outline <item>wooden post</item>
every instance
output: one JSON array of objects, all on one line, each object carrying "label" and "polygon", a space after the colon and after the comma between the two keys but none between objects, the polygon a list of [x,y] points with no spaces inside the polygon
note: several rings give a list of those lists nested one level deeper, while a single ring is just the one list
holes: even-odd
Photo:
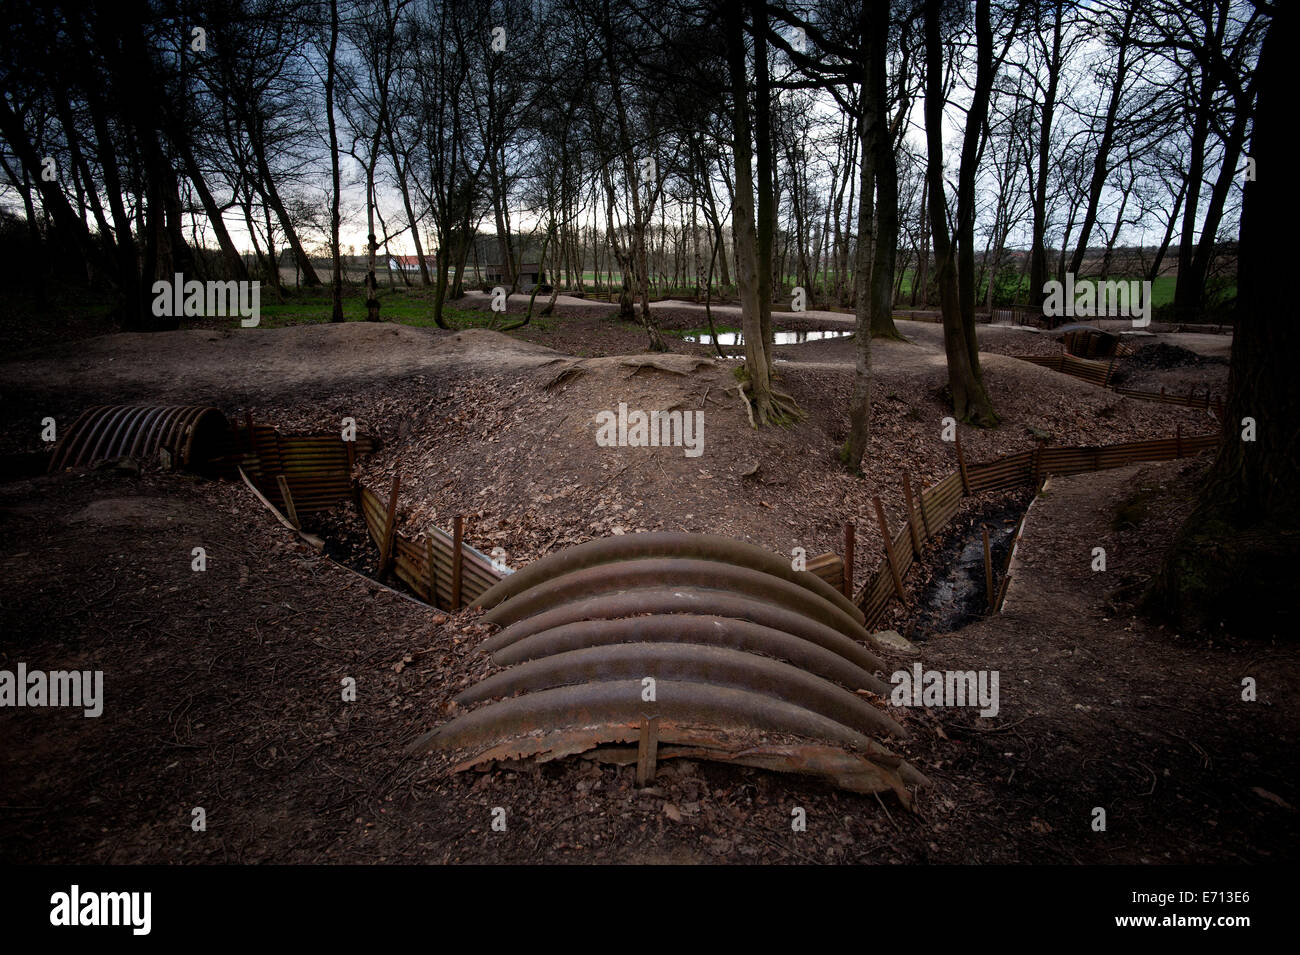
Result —
[{"label": "wooden post", "polygon": [[851,600],[853,599],[853,581],[855,557],[855,526],[853,522],[846,522],[843,531],[844,537],[843,574],[842,589],[845,596]]},{"label": "wooden post", "polygon": [[437,609],[438,604],[437,585],[437,573],[432,538],[427,536],[425,550],[428,569],[428,582],[429,604]]},{"label": "wooden post", "polygon": [[1031,454],[1031,476],[1032,484],[1036,487],[1039,480],[1040,468],[1040,463],[1042,444],[1041,440],[1037,440],[1034,448]]},{"label": "wooden post", "polygon": [[641,721],[636,779],[638,787],[644,787],[653,782],[657,769],[658,716],[650,717],[643,716]]},{"label": "wooden post", "polygon": [[394,475],[390,497],[386,511],[384,530],[380,548],[380,559],[377,577],[381,582],[390,565],[395,534],[395,516],[401,477],[400,472]]},{"label": "wooden post", "polygon": [[301,526],[287,481],[283,474],[278,474],[276,480],[284,506],[286,515],[295,528],[300,530]]},{"label": "wooden post", "polygon": [[924,537],[928,540],[931,534],[924,502],[924,498],[925,488],[917,495],[918,508],[921,516],[922,526],[924,533]]},{"label": "wooden post", "polygon": [[993,574],[989,533],[986,525],[981,525],[983,542],[983,549],[985,570],[986,598],[989,609],[992,610],[995,602],[995,597],[993,589]]},{"label": "wooden post", "polygon": [[462,551],[464,520],[463,516],[457,515],[454,522],[454,527],[452,561],[452,611],[459,610],[461,606],[462,586],[463,555]]},{"label": "wooden post", "polygon": [[875,496],[873,500],[880,527],[884,540],[884,547],[893,582],[896,595],[900,601],[904,601],[904,592],[901,577],[896,562],[892,547],[892,539],[879,497]]},{"label": "wooden post", "polygon": [[970,495],[970,488],[965,461],[960,440],[959,434],[955,434],[955,447],[958,460],[961,479],[963,490],[963,495]]},{"label": "wooden post", "polygon": [[909,477],[905,471],[903,478],[903,482],[907,511],[908,526],[914,554],[919,557],[921,550],[921,542],[916,525],[914,502]]},{"label": "wooden post", "polygon": [[1179,423],[1176,429],[1176,458],[1182,458],[1181,428],[1181,424]]},{"label": "wooden post", "polygon": [[245,411],[245,421],[248,432],[250,452],[256,457],[257,451],[254,433],[254,426],[251,411]]},{"label": "wooden post", "polygon": [[1010,575],[1004,577],[999,587],[996,601],[993,607],[994,612],[1000,612],[1009,586]]}]

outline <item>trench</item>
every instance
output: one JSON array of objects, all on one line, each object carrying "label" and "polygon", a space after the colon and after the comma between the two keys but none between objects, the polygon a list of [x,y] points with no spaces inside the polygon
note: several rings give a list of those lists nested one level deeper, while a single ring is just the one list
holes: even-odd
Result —
[{"label": "trench", "polygon": [[[1021,494],[1011,499],[991,502],[962,521],[960,526],[948,532],[939,547],[925,558],[925,564],[933,571],[915,595],[915,610],[907,624],[907,639],[921,641],[957,630],[988,615],[1000,589],[1017,530],[1032,497]],[[986,585],[982,527],[988,527],[993,575],[993,593],[991,598]]]}]

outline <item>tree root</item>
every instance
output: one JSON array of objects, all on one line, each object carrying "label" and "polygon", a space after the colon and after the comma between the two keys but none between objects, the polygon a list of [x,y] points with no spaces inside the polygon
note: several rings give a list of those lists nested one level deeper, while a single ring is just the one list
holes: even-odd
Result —
[{"label": "tree root", "polygon": [[737,392],[746,408],[751,427],[756,429],[764,425],[792,426],[807,415],[792,396],[770,388],[766,402],[754,397],[751,381],[742,379],[735,387]]}]

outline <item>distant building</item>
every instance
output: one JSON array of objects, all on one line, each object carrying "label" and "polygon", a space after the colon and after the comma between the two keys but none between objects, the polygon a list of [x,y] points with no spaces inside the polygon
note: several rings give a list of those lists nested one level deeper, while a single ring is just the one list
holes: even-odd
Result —
[{"label": "distant building", "polygon": [[[539,263],[525,264],[519,266],[519,290],[524,291],[530,291],[537,285],[546,283],[545,275]],[[494,285],[508,285],[509,281],[504,267],[499,265],[488,265],[484,267],[485,282]]]},{"label": "distant building", "polygon": [[[389,256],[389,265],[393,270],[407,272],[419,272],[420,257],[413,255]],[[427,268],[432,271],[435,267],[433,256],[425,256],[424,260]]]}]

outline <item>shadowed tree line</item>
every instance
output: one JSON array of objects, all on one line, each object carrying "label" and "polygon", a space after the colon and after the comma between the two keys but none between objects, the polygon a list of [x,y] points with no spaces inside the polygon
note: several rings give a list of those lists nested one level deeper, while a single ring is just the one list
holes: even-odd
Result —
[{"label": "shadowed tree line", "polygon": [[[561,286],[582,292],[589,273],[614,277],[620,317],[641,324],[649,350],[667,348],[649,306],[656,289],[710,300],[717,280],[740,300],[746,353],[736,392],[757,426],[795,422],[803,412],[780,387],[772,349],[772,306],[798,289],[808,304],[854,309],[857,318],[856,365],[844,462],[856,470],[870,441],[871,338],[897,336],[892,309],[936,302],[942,315],[952,409],[958,420],[989,428],[999,422],[980,367],[975,315],[1007,286],[1041,304],[1047,282],[1068,273],[1153,278],[1176,263],[1175,315],[1191,319],[1207,305],[1222,250],[1235,239],[1260,81],[1256,64],[1276,8],[1253,0],[878,0],[769,3],[762,0],[135,0],[109,9],[15,0],[0,48],[0,168],[9,205],[23,213],[32,241],[83,267],[92,285],[111,290],[124,329],[173,328],[178,320],[151,314],[152,283],[175,275],[263,280],[281,297],[280,268],[291,261],[305,287],[322,285],[310,253],[331,263],[334,320],[342,320],[340,233],[346,224],[365,233],[367,318],[381,319],[378,273],[396,253],[414,249],[417,267],[400,278],[430,288],[435,322],[483,269],[484,238],[511,291],[534,249],[552,282],[547,312]],[[1272,326],[1244,339],[1267,362]],[[1125,247],[1155,251],[1141,262],[1123,261]],[[1253,380],[1233,366],[1239,390]]]}]

